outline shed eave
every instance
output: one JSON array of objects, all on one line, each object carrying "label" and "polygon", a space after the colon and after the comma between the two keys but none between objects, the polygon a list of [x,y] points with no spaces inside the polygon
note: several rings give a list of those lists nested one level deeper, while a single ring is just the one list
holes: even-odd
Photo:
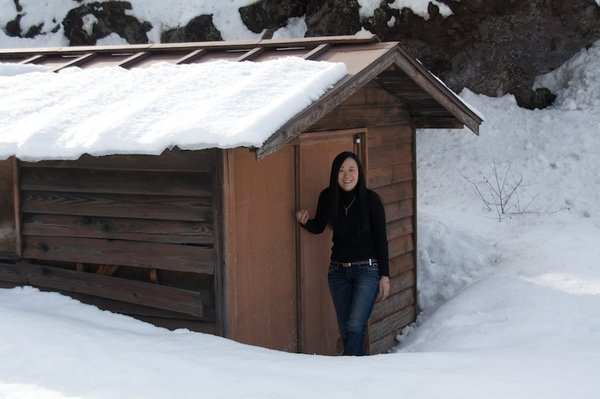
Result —
[{"label": "shed eave", "polygon": [[388,68],[394,64],[414,81],[455,118],[475,134],[479,135],[479,126],[484,120],[451,90],[429,71],[417,60],[412,57],[397,43],[378,58],[372,60],[368,66],[354,75],[348,75],[340,81],[320,98],[287,122],[267,139],[262,146],[257,149],[256,153],[257,159],[263,158],[277,151],[290,142],[318,120],[336,107],[358,90]]}]

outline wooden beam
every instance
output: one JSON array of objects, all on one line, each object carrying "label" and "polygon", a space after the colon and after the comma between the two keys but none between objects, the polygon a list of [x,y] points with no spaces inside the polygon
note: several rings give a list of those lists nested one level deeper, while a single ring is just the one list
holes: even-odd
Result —
[{"label": "wooden beam", "polygon": [[200,58],[208,53],[208,49],[196,49],[198,50],[191,51],[191,52],[175,61],[175,64],[188,64]]},{"label": "wooden beam", "polygon": [[90,295],[151,307],[193,315],[199,317],[204,317],[204,312],[201,293],[153,284],[89,273],[84,273],[47,266],[21,263],[15,264],[0,263],[0,281],[21,285],[31,285],[36,287]]},{"label": "wooden beam", "polygon": [[20,64],[35,64],[39,62],[40,61],[44,60],[47,56],[46,54],[38,54],[31,56],[20,62]]},{"label": "wooden beam", "polygon": [[309,60],[313,60],[317,59],[320,55],[326,53],[332,46],[331,44],[327,43],[322,43],[324,44],[320,44],[312,50],[305,54],[303,58]]},{"label": "wooden beam", "polygon": [[19,186],[20,179],[19,168],[20,161],[14,156],[12,157],[13,179],[13,203],[14,207],[15,229],[15,248],[16,254],[20,259],[22,256],[22,219],[21,198],[21,194]]},{"label": "wooden beam", "polygon": [[35,191],[21,191],[21,212],[26,213],[51,214],[58,214],[93,217],[111,217],[182,221],[208,222],[213,220],[212,209],[212,201],[211,197],[205,197],[146,195],[142,194],[136,195],[55,192]]},{"label": "wooden beam", "polygon": [[135,54],[127,58],[118,64],[116,65],[127,69],[128,69],[136,64],[140,61],[148,57],[151,53],[147,51],[143,51]]},{"label": "wooden beam", "polygon": [[241,56],[236,59],[237,62],[248,61],[252,60],[259,56],[260,55],[265,52],[265,48],[259,47],[257,47],[247,52]]},{"label": "wooden beam", "polygon": [[91,239],[75,237],[44,237],[28,236],[23,238],[23,258],[30,259],[70,262],[76,263],[105,264],[178,271],[213,275],[215,267],[214,251],[212,248],[156,243],[147,243],[131,241]]},{"label": "wooden beam", "polygon": [[53,72],[57,72],[63,69],[74,66],[77,66],[94,58],[97,56],[97,53],[91,52],[90,53],[84,54],[60,66],[53,69]]}]

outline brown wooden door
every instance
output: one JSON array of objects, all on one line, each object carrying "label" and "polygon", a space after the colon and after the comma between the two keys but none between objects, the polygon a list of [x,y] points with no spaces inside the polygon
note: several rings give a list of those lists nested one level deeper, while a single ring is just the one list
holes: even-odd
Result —
[{"label": "brown wooden door", "polygon": [[[298,238],[299,252],[299,335],[301,352],[332,355],[338,353],[338,332],[336,318],[327,282],[327,275],[332,244],[331,240],[332,234],[329,226],[321,235],[314,235],[301,228]],[[332,160],[341,151],[353,151],[360,153],[359,144],[354,141],[355,131],[347,134],[333,134],[329,136],[321,134],[312,139],[309,133],[303,138],[297,148],[298,161],[297,166],[297,184],[299,208],[307,209],[311,218],[315,216],[319,193],[328,186]]]}]

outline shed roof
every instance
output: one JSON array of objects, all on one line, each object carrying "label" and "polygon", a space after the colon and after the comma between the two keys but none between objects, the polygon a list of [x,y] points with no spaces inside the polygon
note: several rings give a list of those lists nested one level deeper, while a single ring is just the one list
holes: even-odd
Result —
[{"label": "shed roof", "polygon": [[148,67],[159,62],[178,64],[195,64],[218,60],[262,62],[288,56],[300,57],[307,60],[345,63],[348,73],[323,95],[284,123],[258,148],[257,156],[262,157],[274,152],[300,134],[362,87],[373,81],[380,87],[386,90],[407,108],[416,127],[458,127],[464,125],[477,134],[482,120],[481,116],[433,75],[417,60],[412,57],[396,42],[380,42],[375,35],[362,37],[345,36],[283,40],[264,40],[137,45],[48,48],[30,49],[0,49],[0,62],[41,65],[56,71],[73,66],[85,69],[106,66],[119,66],[127,69]]}]

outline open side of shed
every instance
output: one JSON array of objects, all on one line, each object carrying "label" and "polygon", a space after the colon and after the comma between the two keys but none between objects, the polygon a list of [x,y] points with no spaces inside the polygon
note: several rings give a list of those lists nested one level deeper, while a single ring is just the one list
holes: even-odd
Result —
[{"label": "open side of shed", "polygon": [[346,63],[348,75],[274,133],[260,148],[209,149],[194,151],[166,150],[161,156],[137,155],[84,156],[74,161],[23,162],[13,158],[0,162],[0,200],[12,212],[0,214],[0,223],[10,239],[0,243],[0,286],[30,285],[68,294],[85,302],[171,328],[182,327],[225,336],[243,342],[282,350],[329,354],[336,353],[338,336],[325,278],[331,242],[327,236],[312,236],[299,228],[292,214],[303,206],[314,212],[318,194],[327,184],[331,161],[340,151],[351,150],[359,154],[365,166],[369,186],[379,194],[385,206],[390,254],[391,298],[376,304],[369,326],[369,353],[383,352],[394,345],[397,332],[416,318],[416,197],[415,128],[459,128],[466,126],[476,133],[482,119],[396,43],[380,43],[375,36],[363,38],[338,37],[291,40],[275,40],[0,51],[0,61],[46,65],[56,70],[71,66],[90,68],[111,65],[142,68],[156,62],[197,63],[220,59],[257,62],[284,56]]}]

